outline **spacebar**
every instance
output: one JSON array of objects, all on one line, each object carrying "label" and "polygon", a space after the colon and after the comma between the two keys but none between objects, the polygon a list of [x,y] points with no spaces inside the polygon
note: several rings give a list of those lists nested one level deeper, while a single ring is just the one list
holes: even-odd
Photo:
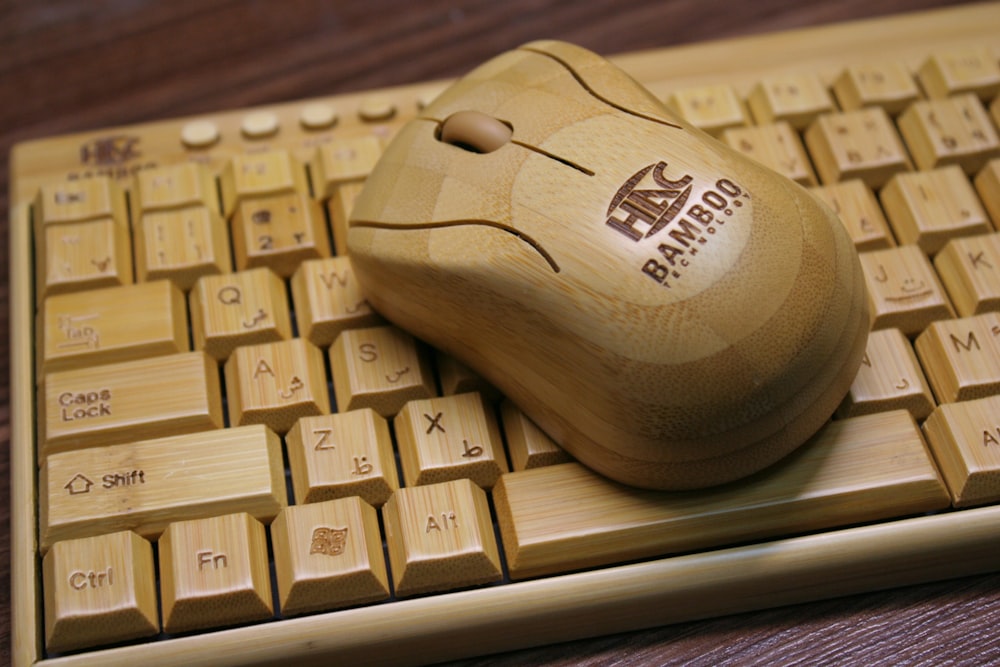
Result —
[{"label": "spacebar", "polygon": [[775,466],[746,480],[698,492],[656,492],[631,488],[606,480],[575,462],[505,474],[492,491],[511,579],[521,579],[683,552],[706,549],[939,510],[949,507],[949,497],[916,425],[906,410],[858,417],[830,423],[817,436]]},{"label": "spacebar", "polygon": [[40,546],[43,553],[56,541],[130,529],[147,538],[158,538],[169,522],[214,516],[241,511],[269,523],[287,503],[281,440],[276,434],[263,426],[256,425],[57,453],[46,457],[39,472]]}]

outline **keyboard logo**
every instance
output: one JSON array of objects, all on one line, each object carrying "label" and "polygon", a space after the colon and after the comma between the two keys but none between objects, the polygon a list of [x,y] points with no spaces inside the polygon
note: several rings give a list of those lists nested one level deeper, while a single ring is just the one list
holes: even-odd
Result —
[{"label": "keyboard logo", "polygon": [[329,556],[336,556],[342,554],[345,548],[348,530],[348,527],[340,528],[332,528],[319,526],[315,528],[313,532],[310,550],[310,555],[315,554],[321,554]]},{"label": "keyboard logo", "polygon": [[113,136],[100,137],[82,145],[80,149],[80,159],[83,164],[89,164],[97,166],[107,166],[120,165],[137,158],[142,155],[138,150],[139,136],[122,135],[111,135]]}]

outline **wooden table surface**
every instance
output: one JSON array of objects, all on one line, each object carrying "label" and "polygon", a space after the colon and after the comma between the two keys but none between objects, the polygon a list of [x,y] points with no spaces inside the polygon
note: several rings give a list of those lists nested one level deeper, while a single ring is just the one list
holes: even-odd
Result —
[{"label": "wooden table surface", "polygon": [[[848,0],[843,2],[682,0],[528,0],[447,2],[440,0],[369,0],[362,2],[196,0],[91,2],[10,0],[0,3],[0,208],[3,276],[7,275],[8,151],[14,142],[40,136],[459,75],[488,57],[531,39],[548,37],[568,40],[606,54],[894,13],[950,3],[932,0]],[[1000,574],[996,574],[678,625],[471,660],[464,664],[775,664],[1000,664]],[[9,588],[9,503],[0,501],[0,664],[9,654],[11,612]],[[0,406],[0,498],[9,499],[8,340],[3,336]],[[0,315],[7,330],[9,289],[5,277],[0,288]]]}]

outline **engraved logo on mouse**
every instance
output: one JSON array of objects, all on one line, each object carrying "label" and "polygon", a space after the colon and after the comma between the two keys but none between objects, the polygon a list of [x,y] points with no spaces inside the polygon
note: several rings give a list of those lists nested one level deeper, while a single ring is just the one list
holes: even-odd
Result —
[{"label": "engraved logo on mouse", "polygon": [[735,208],[742,207],[749,195],[731,179],[723,178],[692,200],[694,178],[689,174],[667,175],[668,162],[661,161],[642,168],[625,181],[610,201],[605,224],[635,243],[644,242],[656,236],[655,254],[644,262],[640,268],[643,274],[665,287],[671,288],[733,213]]}]

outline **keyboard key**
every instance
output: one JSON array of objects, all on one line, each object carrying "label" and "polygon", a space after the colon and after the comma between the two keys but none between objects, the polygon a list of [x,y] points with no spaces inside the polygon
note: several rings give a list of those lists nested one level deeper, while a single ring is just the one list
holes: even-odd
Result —
[{"label": "keyboard key", "polygon": [[832,208],[846,228],[859,252],[896,246],[895,240],[889,228],[882,211],[871,189],[859,180],[850,180],[845,182],[811,188],[811,192]]},{"label": "keyboard key", "polygon": [[994,56],[986,49],[964,49],[945,53],[932,54],[919,68],[917,75],[924,89],[930,98],[943,98],[964,93],[975,93],[983,102],[987,102],[1000,92],[1000,66]]},{"label": "keyboard key", "polygon": [[502,572],[486,492],[466,478],[432,485],[403,488],[397,491],[383,507],[382,512],[395,593],[399,597],[484,584],[501,580]]},{"label": "keyboard key", "polygon": [[968,174],[974,174],[990,159],[1000,156],[1000,141],[982,105],[975,95],[967,94],[960,96],[916,102],[900,116],[898,122],[900,131],[919,169],[924,170],[957,163]]},{"label": "keyboard key", "polygon": [[133,187],[130,201],[133,213],[133,221],[140,220],[144,213],[182,208],[205,208],[216,213],[220,210],[217,190],[214,178],[206,166],[192,161],[176,165],[140,170],[133,176]]},{"label": "keyboard key", "polygon": [[1000,159],[993,159],[977,175],[974,182],[976,189],[992,220],[995,227],[1000,228]]},{"label": "keyboard key", "polygon": [[387,326],[343,331],[330,348],[330,362],[337,405],[340,412],[368,407],[387,418],[394,416],[407,401],[429,398],[436,395],[433,373],[425,352],[414,338],[396,327]]},{"label": "keyboard key", "polygon": [[281,150],[273,150],[268,152],[241,154],[236,154],[226,163],[220,176],[220,189],[224,214],[227,218],[232,215],[239,203],[244,199],[282,193],[308,193],[308,186],[303,165],[295,160],[288,151]]},{"label": "keyboard key", "polygon": [[817,184],[816,177],[797,132],[785,121],[772,124],[730,129],[723,132],[723,141],[729,146],[781,174],[805,186],[813,186]]},{"label": "keyboard key", "polygon": [[55,653],[156,635],[160,630],[152,548],[149,542],[128,530],[104,535],[57,542],[44,557],[42,569],[45,604],[45,641],[47,650]]},{"label": "keyboard key", "polygon": [[879,106],[892,116],[896,116],[921,96],[913,79],[903,65],[895,62],[861,64],[847,67],[834,83],[833,89],[841,108],[848,111],[871,106]]},{"label": "keyboard key", "polygon": [[908,410],[916,421],[923,421],[933,410],[935,405],[932,393],[910,343],[898,329],[884,329],[871,332],[860,369],[843,403],[838,410],[839,416],[848,417],[900,409]]},{"label": "keyboard key", "polygon": [[126,225],[117,223],[110,218],[89,221],[46,226],[42,234],[36,235],[36,239],[41,239],[41,248],[37,248],[39,298],[67,292],[129,284],[133,282],[130,233]]},{"label": "keyboard key", "polygon": [[500,432],[493,412],[485,409],[481,396],[477,392],[422,400],[410,401],[402,408],[393,422],[405,485],[411,486],[437,483],[466,477],[485,489],[491,489],[501,474],[508,471]]},{"label": "keyboard key", "polygon": [[741,127],[749,125],[748,110],[731,85],[721,84],[716,85],[688,88],[673,93],[668,100],[668,104],[678,115],[689,123],[717,137],[725,130],[734,127]]},{"label": "keyboard key", "polygon": [[915,340],[915,348],[939,403],[971,400],[1000,392],[1000,313],[986,313],[971,317],[934,322]]},{"label": "keyboard key", "polygon": [[934,259],[934,266],[959,316],[965,317],[990,311],[1000,310],[1000,233],[990,233],[950,240]]},{"label": "keyboard key", "polygon": [[377,513],[373,507],[356,496],[337,500],[285,508],[272,523],[270,529],[281,613],[285,616],[371,603],[387,599],[390,594]]},{"label": "keyboard key", "polygon": [[805,141],[823,184],[829,184],[851,179],[860,179],[871,188],[878,189],[893,175],[912,168],[905,149],[900,138],[886,112],[878,106],[854,111],[824,114],[816,119],[809,127],[805,134]]},{"label": "keyboard key", "polygon": [[304,104],[300,110],[299,117],[300,124],[308,130],[317,131],[332,127],[337,123],[339,116],[337,109],[333,106],[329,104],[321,102],[315,102]]},{"label": "keyboard key", "polygon": [[390,100],[384,97],[375,95],[364,98],[359,105],[357,112],[360,120],[370,123],[389,120],[397,113],[397,106]]},{"label": "keyboard key", "polygon": [[752,89],[748,98],[748,105],[757,123],[762,125],[782,121],[788,122],[795,130],[804,130],[821,114],[836,110],[826,88],[815,74],[805,73],[792,73],[765,77]]},{"label": "keyboard key", "polygon": [[207,517],[238,511],[247,511],[263,521],[270,521],[287,502],[280,437],[262,426],[247,426],[53,454],[42,462],[39,483],[39,541],[43,552],[58,541],[128,528],[147,538],[156,539],[170,521]]},{"label": "keyboard key", "polygon": [[964,507],[1000,501],[1000,411],[1000,396],[992,396],[982,399],[942,405],[926,421],[923,428],[953,499],[954,507]]},{"label": "keyboard key", "polygon": [[567,462],[573,459],[563,450],[517,408],[508,398],[501,403],[500,409],[503,428],[512,467],[515,471]]},{"label": "keyboard key", "polygon": [[205,207],[188,207],[174,210],[156,211],[143,214],[140,221],[135,227],[135,260],[137,279],[141,281],[169,279],[185,291],[189,291],[200,276],[233,272],[228,233],[225,225],[218,213]]},{"label": "keyboard key", "polygon": [[203,350],[218,361],[224,361],[237,346],[284,340],[293,338],[285,283],[266,267],[231,274],[201,277],[196,283],[190,294],[190,304],[193,340],[195,349]]},{"label": "keyboard key", "polygon": [[122,443],[148,438],[217,429],[224,427],[218,372],[213,360],[201,352],[186,352],[99,366],[48,373],[43,386],[44,433],[41,455],[46,456],[62,451]]},{"label": "keyboard key", "polygon": [[502,394],[492,385],[479,375],[450,355],[435,349],[434,356],[436,369],[442,392],[444,396],[474,392],[478,392],[488,404],[493,404],[502,399]]},{"label": "keyboard key", "polygon": [[992,231],[992,226],[975,193],[961,169],[954,165],[933,170],[899,174],[892,178],[881,192],[881,201],[896,237],[901,244],[917,244],[927,255],[934,255],[952,238],[984,233]]},{"label": "keyboard key", "polygon": [[324,215],[319,205],[302,192],[258,197],[244,200],[237,206],[232,219],[233,244],[236,266],[240,270],[267,266],[283,278],[290,277],[302,261],[329,256],[330,250]]},{"label": "keyboard key", "polygon": [[875,329],[898,328],[908,337],[922,332],[932,321],[954,317],[954,311],[925,254],[917,246],[900,246],[893,248],[860,253],[860,258],[868,289],[870,309]]},{"label": "keyboard key", "polygon": [[310,503],[356,495],[375,507],[381,507],[399,486],[392,440],[386,420],[371,409],[365,408],[351,411],[300,419],[286,435],[286,445],[296,503]]},{"label": "keyboard key", "polygon": [[199,629],[258,621],[274,616],[265,527],[249,513],[242,513],[170,523],[158,541],[162,606],[164,630],[169,634]]},{"label": "keyboard key", "polygon": [[291,279],[291,288],[299,334],[318,346],[327,348],[344,329],[372,327],[383,323],[382,318],[372,309],[363,295],[347,256],[342,256],[304,261]]},{"label": "keyboard key", "polygon": [[124,194],[115,181],[103,176],[67,181],[43,186],[40,190],[35,207],[36,235],[44,227],[54,224],[102,219],[109,219],[120,225],[127,226],[128,220]]},{"label": "keyboard key", "polygon": [[245,114],[241,120],[240,129],[242,134],[249,139],[262,139],[274,135],[280,127],[280,122],[279,117],[275,113],[268,111],[258,111]]},{"label": "keyboard key", "polygon": [[831,422],[811,441],[774,466],[747,480],[696,492],[660,493],[618,485],[575,463],[544,467],[504,475],[492,492],[511,579],[520,579],[658,555],[707,548],[885,518],[948,508],[950,499],[930,458],[916,424],[907,411],[896,411]]},{"label": "keyboard key", "polygon": [[349,218],[353,208],[354,202],[363,189],[363,183],[354,182],[344,184],[337,187],[331,198],[327,202],[327,210],[330,221],[335,253],[340,256],[347,255],[347,235]]},{"label": "keyboard key", "polygon": [[300,417],[330,413],[330,405],[323,356],[319,349],[304,339],[296,338],[291,340],[238,347],[224,365],[230,425],[264,424],[283,436]]},{"label": "keyboard key", "polygon": [[183,352],[189,350],[187,308],[183,293],[169,281],[159,281],[53,296],[45,301],[43,321],[43,371],[49,372]]},{"label": "keyboard key", "polygon": [[328,199],[333,196],[337,189],[345,183],[363,181],[373,169],[382,151],[381,145],[377,137],[369,135],[357,137],[340,139],[318,147],[310,164],[313,183],[313,191],[318,199]]}]

